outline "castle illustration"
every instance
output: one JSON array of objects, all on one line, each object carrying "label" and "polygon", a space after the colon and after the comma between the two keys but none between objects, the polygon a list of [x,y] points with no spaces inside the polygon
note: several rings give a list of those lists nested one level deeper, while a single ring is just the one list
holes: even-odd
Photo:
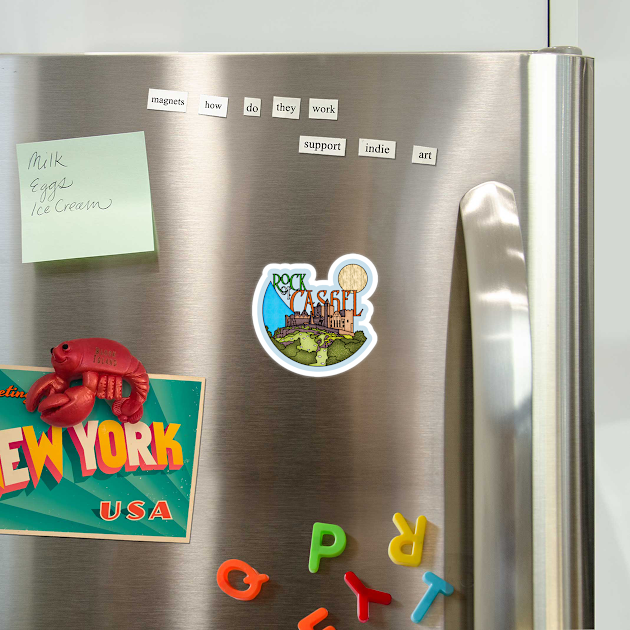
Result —
[{"label": "castle illustration", "polygon": [[327,299],[324,304],[318,304],[312,308],[312,312],[308,314],[305,308],[302,312],[296,311],[290,315],[285,315],[285,328],[276,332],[277,336],[285,336],[287,329],[307,324],[312,328],[320,329],[340,335],[353,335],[354,331],[353,321],[354,317],[354,311],[350,309],[345,309],[334,312]]}]

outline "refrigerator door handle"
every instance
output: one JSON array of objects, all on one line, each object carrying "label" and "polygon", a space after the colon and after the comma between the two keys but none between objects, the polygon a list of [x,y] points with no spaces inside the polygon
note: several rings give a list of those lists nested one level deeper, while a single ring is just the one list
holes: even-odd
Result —
[{"label": "refrigerator door handle", "polygon": [[531,628],[533,623],[532,488],[532,352],[526,270],[523,243],[515,197],[511,188],[498,182],[486,182],[468,191],[460,203],[469,281],[473,355],[474,433],[474,627],[485,630],[503,630]]}]

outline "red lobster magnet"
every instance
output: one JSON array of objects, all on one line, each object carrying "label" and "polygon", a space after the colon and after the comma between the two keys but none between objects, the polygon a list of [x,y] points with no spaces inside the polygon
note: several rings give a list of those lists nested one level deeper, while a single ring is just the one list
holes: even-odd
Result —
[{"label": "red lobster magnet", "polygon": [[[92,410],[96,397],[114,401],[111,409],[121,422],[136,423],[143,416],[143,405],[149,392],[149,378],[141,362],[130,353],[122,344],[103,338],[88,338],[66,341],[51,349],[51,361],[54,372],[38,379],[29,389],[26,399],[26,409],[31,412],[38,408],[43,421],[53,426],[69,427],[83,422]],[[131,395],[125,399],[122,395],[122,383],[124,378],[131,386]],[[82,377],[82,385],[70,387],[71,380]]]}]

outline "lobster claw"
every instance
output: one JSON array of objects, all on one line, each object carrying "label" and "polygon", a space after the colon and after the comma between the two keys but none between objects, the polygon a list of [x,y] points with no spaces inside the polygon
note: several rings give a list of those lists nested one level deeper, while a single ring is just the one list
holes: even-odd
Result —
[{"label": "lobster claw", "polygon": [[84,421],[90,413],[95,403],[95,392],[85,386],[81,385],[67,389],[62,393],[56,393],[49,396],[40,403],[38,410],[40,411],[42,420],[53,426],[64,427],[68,427],[76,425]]},{"label": "lobster claw", "polygon": [[128,422],[135,425],[143,416],[143,407],[141,403],[129,397],[124,399],[118,400],[113,403],[112,408],[113,413],[117,416],[118,420],[122,423]]},{"label": "lobster claw", "polygon": [[64,389],[69,385],[55,373],[50,373],[39,378],[29,389],[27,394],[25,403],[26,409],[30,412],[34,412],[42,398]]}]

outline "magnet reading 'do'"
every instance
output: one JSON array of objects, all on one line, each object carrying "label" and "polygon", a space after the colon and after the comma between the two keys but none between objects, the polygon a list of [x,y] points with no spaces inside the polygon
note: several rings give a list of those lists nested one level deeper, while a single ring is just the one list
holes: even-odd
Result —
[{"label": "magnet reading 'do'", "polygon": [[376,289],[378,278],[374,265],[362,255],[350,254],[337,259],[330,268],[327,280],[316,280],[316,271],[310,264],[270,264],[265,267],[256,288],[252,308],[253,320],[257,335],[266,352],[279,364],[296,373],[308,376],[329,376],[341,373],[355,366],[369,354],[377,342],[377,336],[370,323],[373,307],[368,299]]}]

